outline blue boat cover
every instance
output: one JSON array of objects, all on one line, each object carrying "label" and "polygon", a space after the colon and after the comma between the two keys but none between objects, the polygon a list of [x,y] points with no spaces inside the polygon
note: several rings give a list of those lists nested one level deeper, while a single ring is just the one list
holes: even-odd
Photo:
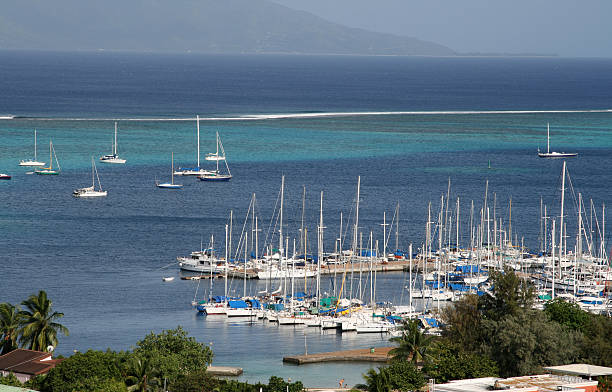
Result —
[{"label": "blue boat cover", "polygon": [[248,306],[246,302],[242,300],[230,300],[228,303],[229,307],[234,308],[247,308]]},{"label": "blue boat cover", "polygon": [[482,269],[479,266],[475,265],[459,265],[457,266],[456,267],[456,271],[464,273],[477,273],[481,272]]},{"label": "blue boat cover", "polygon": [[430,325],[432,327],[439,327],[439,323],[437,319],[433,318],[426,318],[428,317],[424,318],[428,325]]}]

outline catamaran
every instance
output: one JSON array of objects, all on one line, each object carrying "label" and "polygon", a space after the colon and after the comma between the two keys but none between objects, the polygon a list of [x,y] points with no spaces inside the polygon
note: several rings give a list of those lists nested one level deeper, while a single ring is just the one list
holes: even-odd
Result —
[{"label": "catamaran", "polygon": [[578,153],[555,152],[550,152],[550,128],[548,123],[547,126],[547,150],[545,153],[540,151],[538,147],[538,156],[541,158],[555,158],[574,157],[578,155]]},{"label": "catamaran", "polygon": [[174,181],[174,175],[173,156],[173,152],[172,154],[172,158],[171,179],[171,183],[160,183],[156,181],[156,185],[158,188],[167,189],[179,189],[183,187],[183,185],[181,184],[175,184]]},{"label": "catamaran", "polygon": [[126,164],[126,160],[119,157],[117,153],[117,122],[115,122],[114,142],[112,145],[112,154],[105,155],[101,157],[100,156],[100,161],[104,163],[122,164]]},{"label": "catamaran", "polygon": [[[98,174],[93,157],[93,155],[91,159],[92,163],[92,185],[89,187],[80,188],[73,191],[73,197],[100,197],[107,196],[107,191],[103,191],[101,185]],[[95,180],[97,177],[98,189],[95,189]]]},{"label": "catamaran", "polygon": [[21,160],[19,164],[19,166],[38,167],[43,166],[46,164],[43,162],[39,162],[37,159],[37,137],[36,128],[34,131],[34,159],[29,159]]},{"label": "catamaran", "polygon": [[[49,147],[50,158],[50,162],[48,167],[42,167],[39,169],[35,169],[35,173],[39,175],[58,175],[61,170],[57,157],[53,148],[52,141],[50,141]],[[55,160],[58,170],[54,170],[52,165],[53,159],[54,156]]]},{"label": "catamaran", "polygon": [[[218,133],[216,132],[216,153],[210,153],[206,156],[206,160],[212,160],[216,161],[216,170],[211,173],[200,175],[198,178],[203,181],[229,181],[232,177],[232,176],[227,163],[224,149]],[[219,170],[219,164],[220,160],[224,162],[226,168],[227,174],[222,174]]]},{"label": "catamaran", "polygon": [[177,171],[174,172],[175,175],[198,176],[206,175],[214,173],[213,172],[200,168],[200,137],[199,114],[196,119],[197,123],[197,166],[194,168],[185,168],[179,167]]}]

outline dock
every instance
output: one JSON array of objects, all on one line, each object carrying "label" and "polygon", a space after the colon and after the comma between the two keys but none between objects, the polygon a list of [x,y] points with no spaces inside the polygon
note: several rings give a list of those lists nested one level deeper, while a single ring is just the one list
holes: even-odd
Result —
[{"label": "dock", "polygon": [[206,373],[216,376],[238,376],[242,374],[243,373],[243,369],[238,367],[220,366],[208,366],[206,370]]},{"label": "dock", "polygon": [[390,358],[389,352],[393,347],[380,347],[372,349],[368,348],[364,349],[349,350],[332,352],[328,352],[313,354],[308,354],[283,357],[283,362],[297,365],[326,362],[388,362]]}]

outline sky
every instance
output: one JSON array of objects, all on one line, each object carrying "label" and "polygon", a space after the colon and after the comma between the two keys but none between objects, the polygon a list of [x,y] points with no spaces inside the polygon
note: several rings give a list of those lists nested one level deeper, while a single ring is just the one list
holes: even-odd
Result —
[{"label": "sky", "polygon": [[612,57],[612,0],[407,0],[271,0],[286,7],[307,11],[331,21],[349,26],[413,37],[442,44],[460,53],[476,52],[483,53],[526,53],[555,54],[568,57]]}]

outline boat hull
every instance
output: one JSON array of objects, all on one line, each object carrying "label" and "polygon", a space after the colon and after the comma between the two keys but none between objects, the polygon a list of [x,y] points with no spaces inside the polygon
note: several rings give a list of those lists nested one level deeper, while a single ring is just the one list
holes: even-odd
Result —
[{"label": "boat hull", "polygon": [[181,184],[175,184],[164,183],[160,184],[156,184],[157,187],[163,189],[180,189],[184,186]]},{"label": "boat hull", "polygon": [[0,174],[0,180],[11,180],[11,176],[6,174]]},{"label": "boat hull", "polygon": [[45,165],[45,163],[44,162],[32,161],[21,161],[19,164],[19,166],[28,167],[41,167]]}]

